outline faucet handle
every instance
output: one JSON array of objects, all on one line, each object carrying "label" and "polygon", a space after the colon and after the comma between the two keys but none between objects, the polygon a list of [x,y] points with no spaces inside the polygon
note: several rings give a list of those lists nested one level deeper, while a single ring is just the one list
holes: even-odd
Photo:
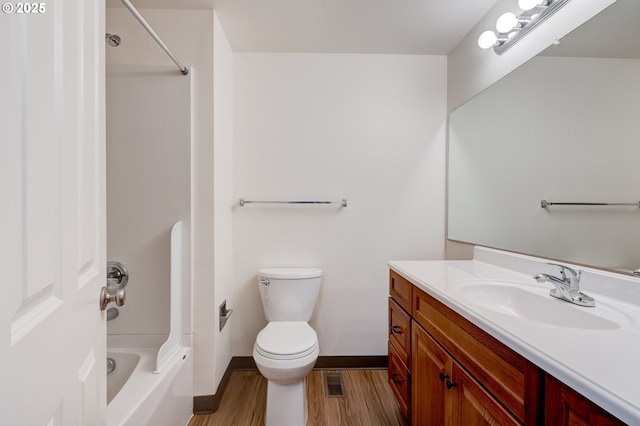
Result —
[{"label": "faucet handle", "polygon": [[[547,264],[552,266],[556,266],[560,268],[560,274],[563,280],[577,285],[581,279],[582,270],[577,272],[573,269],[567,266],[551,262],[547,262]],[[567,271],[572,275],[568,279],[565,271]]]},{"label": "faucet handle", "polygon": [[579,284],[582,272],[584,271],[580,270],[579,270],[576,276],[575,275],[576,285],[578,285]]}]

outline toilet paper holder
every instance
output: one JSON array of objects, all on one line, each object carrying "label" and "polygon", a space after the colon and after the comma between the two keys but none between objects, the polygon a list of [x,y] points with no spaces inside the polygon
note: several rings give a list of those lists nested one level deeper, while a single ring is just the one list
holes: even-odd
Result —
[{"label": "toilet paper holder", "polygon": [[221,331],[230,317],[233,312],[233,309],[227,309],[226,300],[224,300],[222,304],[219,307],[219,331]]}]

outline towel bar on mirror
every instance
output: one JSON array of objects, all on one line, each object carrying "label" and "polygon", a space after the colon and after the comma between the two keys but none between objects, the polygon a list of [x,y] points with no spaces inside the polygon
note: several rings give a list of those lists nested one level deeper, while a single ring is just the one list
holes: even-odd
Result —
[{"label": "towel bar on mirror", "polygon": [[239,202],[240,207],[243,207],[247,204],[299,204],[303,205],[334,204],[339,204],[343,207],[347,207],[348,203],[346,197],[338,201],[314,201],[292,200],[271,201],[265,200],[258,201],[254,200],[246,200],[240,197]]},{"label": "towel bar on mirror", "polygon": [[635,206],[640,208],[640,202],[630,203],[622,203],[588,202],[551,202],[543,199],[541,202],[541,208],[545,208],[549,206],[559,205],[570,206]]}]

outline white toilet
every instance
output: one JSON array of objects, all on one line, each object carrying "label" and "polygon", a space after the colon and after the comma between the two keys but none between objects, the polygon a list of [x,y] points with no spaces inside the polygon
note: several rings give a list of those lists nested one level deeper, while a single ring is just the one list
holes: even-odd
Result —
[{"label": "white toilet", "polygon": [[307,418],[307,404],[305,386],[305,377],[312,369],[318,357],[319,349],[317,334],[308,322],[314,310],[319,291],[322,274],[322,270],[315,268],[268,268],[258,270],[258,285],[266,319],[270,322],[259,333],[254,344],[253,357],[259,370],[268,381],[265,426],[305,426]]}]

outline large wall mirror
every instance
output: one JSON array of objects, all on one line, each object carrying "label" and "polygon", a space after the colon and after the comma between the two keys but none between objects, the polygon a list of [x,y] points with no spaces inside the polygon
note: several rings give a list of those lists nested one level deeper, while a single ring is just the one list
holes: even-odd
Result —
[{"label": "large wall mirror", "polygon": [[[640,26],[640,0],[619,0],[598,15],[453,112],[449,122],[448,239],[504,249],[630,273],[640,267]],[[633,205],[590,206],[558,205],[542,207],[541,200],[571,203],[628,203]]]}]

